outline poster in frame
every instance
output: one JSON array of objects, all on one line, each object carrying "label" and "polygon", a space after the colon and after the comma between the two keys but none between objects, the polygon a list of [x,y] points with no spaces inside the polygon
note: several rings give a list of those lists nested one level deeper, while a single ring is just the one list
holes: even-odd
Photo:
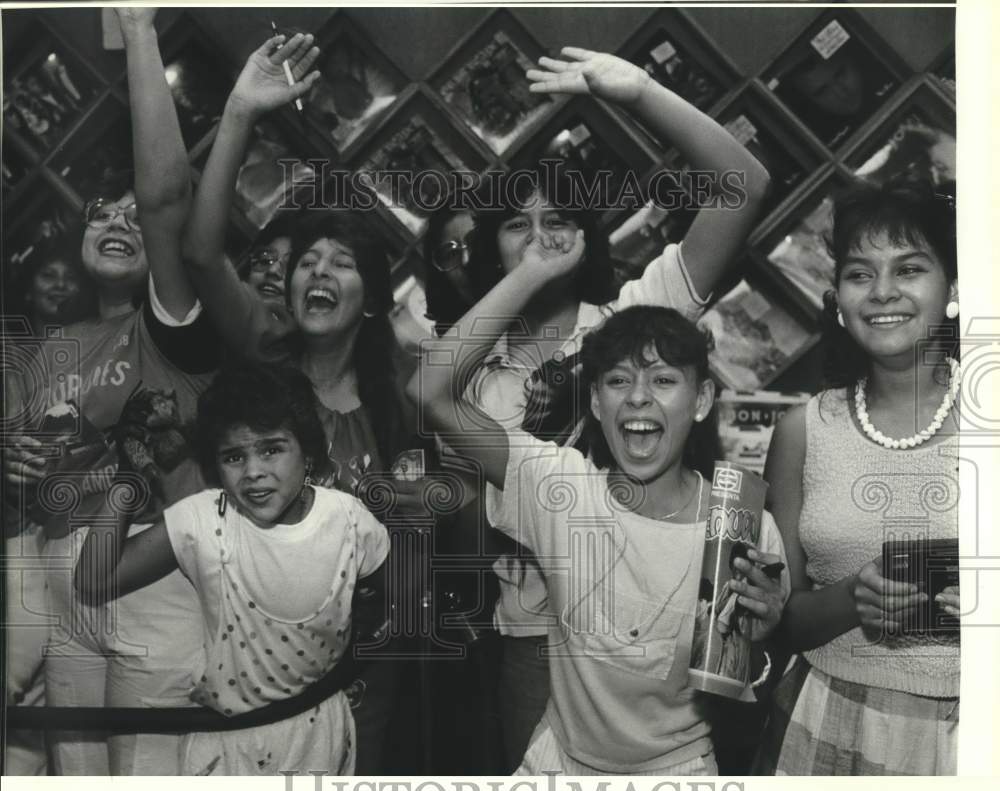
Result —
[{"label": "poster in frame", "polygon": [[905,63],[868,26],[856,13],[846,9],[832,9],[824,13],[803,32],[760,76],[764,84],[828,149],[838,150],[889,100],[910,72]]},{"label": "poster in frame", "polygon": [[29,23],[23,30],[19,24],[8,24],[10,11],[4,13],[4,37],[3,122],[5,135],[10,134],[18,137],[40,156],[56,148],[77,121],[89,111],[105,86],[104,80],[49,28],[36,21]]},{"label": "poster in frame", "polygon": [[509,11],[499,9],[487,17],[446,59],[429,80],[430,86],[473,133],[496,155],[503,155],[520,139],[531,132],[561,101],[560,97],[531,93],[524,71],[536,67],[538,58],[545,51]]},{"label": "poster in frame", "polygon": [[318,33],[316,39],[321,55],[314,68],[320,72],[320,78],[304,99],[305,118],[314,133],[325,146],[332,146],[340,157],[348,158],[401,95],[409,80],[362,30],[345,10],[335,13]]},{"label": "poster in frame", "polygon": [[486,161],[449,121],[422,86],[411,88],[358,156],[355,171],[362,177],[368,179],[379,201],[412,238],[420,236],[425,229],[430,213],[446,199],[451,189],[452,174],[459,172],[478,174],[486,168]]},{"label": "poster in frame", "polygon": [[756,390],[766,387],[819,340],[819,333],[810,323],[782,304],[780,299],[759,283],[744,279],[718,301],[699,321],[699,326],[710,331],[715,345],[709,357],[710,371],[726,387],[738,390]]}]

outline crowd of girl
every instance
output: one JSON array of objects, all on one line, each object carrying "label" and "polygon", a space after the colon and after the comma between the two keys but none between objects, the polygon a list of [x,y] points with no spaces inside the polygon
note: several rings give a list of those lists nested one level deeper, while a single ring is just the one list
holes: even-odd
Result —
[{"label": "crowd of girl", "polygon": [[[273,714],[234,728],[193,726],[190,732],[14,731],[6,746],[7,773],[160,774],[388,773],[387,736],[403,688],[406,645],[395,622],[420,593],[408,585],[406,524],[426,524],[433,471],[463,468],[448,531],[497,531],[509,540],[496,562],[499,663],[481,676],[482,728],[495,709],[499,763],[482,772],[594,774],[717,774],[707,702],[686,683],[714,444],[710,340],[695,323],[738,259],[768,190],[768,173],[723,128],[623,59],[570,46],[525,74],[533,92],[587,94],[622,107],[700,171],[743,174],[740,207],[700,211],[681,243],[668,245],[633,282],[615,284],[605,239],[587,208],[557,203],[558,185],[538,175],[500,190],[508,205],[490,212],[445,208],[432,217],[425,239],[428,310],[437,327],[417,362],[405,364],[388,319],[393,302],[386,251],[359,214],[330,210],[280,216],[260,231],[241,279],[223,249],[239,166],[258,118],[306,94],[317,78],[311,35],[273,36],[250,56],[229,97],[205,169],[194,191],[149,9],[121,9],[133,127],[134,183],[107,184],[87,206],[80,255],[64,251],[33,270],[24,287],[33,332],[70,318],[87,291],[92,314],[42,343],[26,372],[5,382],[5,528],[9,554],[43,556],[44,570],[8,575],[8,603],[23,612],[8,621],[8,701],[65,706],[179,708],[229,717]],[[958,316],[953,203],[918,185],[859,186],[837,203],[832,244],[837,273],[830,299],[830,387],[780,423],[768,460],[769,502],[759,548],[733,561],[744,580],[731,583],[754,640],[795,661],[772,663],[776,686],[766,732],[752,735],[762,773],[954,773],[958,714],[958,645],[898,636],[900,620],[927,595],[881,577],[879,518],[850,492],[861,474],[891,482],[894,501],[919,501],[922,483],[954,484],[958,368],[953,349],[927,343],[931,330]],[[428,472],[423,481],[391,476],[395,460],[412,448],[426,453]],[[613,547],[612,560],[569,567],[565,561],[578,545]],[[927,528],[932,537],[957,537],[956,508],[937,508]],[[363,496],[374,479],[390,491],[387,505]],[[946,612],[958,614],[956,589],[939,599]],[[777,581],[760,570],[777,562],[788,566]]]}]

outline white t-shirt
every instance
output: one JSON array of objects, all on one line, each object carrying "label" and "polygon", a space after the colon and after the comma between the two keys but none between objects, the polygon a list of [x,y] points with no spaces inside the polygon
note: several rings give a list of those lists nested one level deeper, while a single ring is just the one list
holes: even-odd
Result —
[{"label": "white t-shirt", "polygon": [[[566,358],[579,351],[583,337],[615,312],[637,305],[672,307],[695,322],[704,311],[706,303],[695,291],[684,264],[680,245],[672,244],[666,246],[662,254],[647,265],[642,276],[623,285],[616,300],[600,306],[581,302],[572,334],[559,350]],[[551,620],[546,604],[547,597],[545,585],[536,563],[529,557],[502,556],[493,564],[500,583],[500,595],[494,615],[495,623],[501,634],[517,636],[545,635]],[[505,336],[499,342],[488,359],[488,365],[479,370],[465,397],[507,429],[521,428],[527,404],[526,382],[536,366],[520,363],[508,353]]]},{"label": "white t-shirt", "polygon": [[[673,765],[710,752],[709,727],[700,708],[698,694],[686,685],[705,536],[706,511],[693,523],[679,524],[650,519],[627,510],[609,492],[607,474],[576,450],[540,441],[518,430],[509,432],[510,452],[503,492],[488,485],[485,508],[492,524],[534,552],[547,588],[553,621],[548,633],[551,694],[546,719],[563,749],[575,760],[602,772],[627,773]],[[780,535],[769,513],[762,519],[761,550],[784,556]]]},{"label": "white t-shirt", "polygon": [[314,487],[315,499],[309,513],[300,523],[261,529],[240,515],[230,503],[223,517],[218,514],[220,489],[206,490],[183,500],[164,511],[164,520],[177,561],[198,592],[205,623],[205,663],[195,674],[195,700],[227,714],[241,713],[296,694],[325,675],[342,655],[350,636],[351,604],[356,581],[374,572],[385,560],[389,546],[387,530],[355,498],[342,492]]}]

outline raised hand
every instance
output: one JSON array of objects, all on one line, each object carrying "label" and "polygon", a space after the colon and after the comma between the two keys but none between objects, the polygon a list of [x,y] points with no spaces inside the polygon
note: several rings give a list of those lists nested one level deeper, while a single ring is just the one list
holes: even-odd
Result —
[{"label": "raised hand", "polygon": [[542,57],[538,60],[541,69],[529,69],[525,74],[531,82],[529,89],[536,93],[590,94],[598,98],[624,104],[636,101],[651,78],[643,69],[615,56],[574,47],[565,47],[560,51],[565,60]]},{"label": "raised hand", "polygon": [[131,28],[143,26],[152,26],[154,18],[158,9],[154,7],[142,6],[130,6],[126,7],[113,7],[124,33]]},{"label": "raised hand", "polygon": [[[309,71],[319,55],[319,48],[312,45],[313,35],[297,33],[288,41],[284,35],[271,37],[249,57],[230,95],[229,101],[234,108],[256,117],[289,103],[306,94],[320,76],[318,71]],[[289,87],[282,65],[286,60],[289,64],[296,82]]]},{"label": "raised hand", "polygon": [[518,268],[528,268],[542,275],[546,280],[553,279],[573,271],[582,260],[585,250],[584,232],[578,228],[572,237],[561,234],[540,233],[532,238],[523,251]]}]

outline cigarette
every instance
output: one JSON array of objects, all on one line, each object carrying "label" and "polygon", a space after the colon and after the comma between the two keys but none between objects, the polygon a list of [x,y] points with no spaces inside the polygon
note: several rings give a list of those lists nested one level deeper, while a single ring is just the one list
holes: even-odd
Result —
[{"label": "cigarette", "polygon": [[[287,83],[290,87],[296,84],[291,68],[287,60],[283,60],[282,65]],[[294,103],[297,110],[300,114],[304,112],[304,107],[301,98],[296,98]],[[277,27],[272,19],[271,24],[274,35],[279,35]]]}]

